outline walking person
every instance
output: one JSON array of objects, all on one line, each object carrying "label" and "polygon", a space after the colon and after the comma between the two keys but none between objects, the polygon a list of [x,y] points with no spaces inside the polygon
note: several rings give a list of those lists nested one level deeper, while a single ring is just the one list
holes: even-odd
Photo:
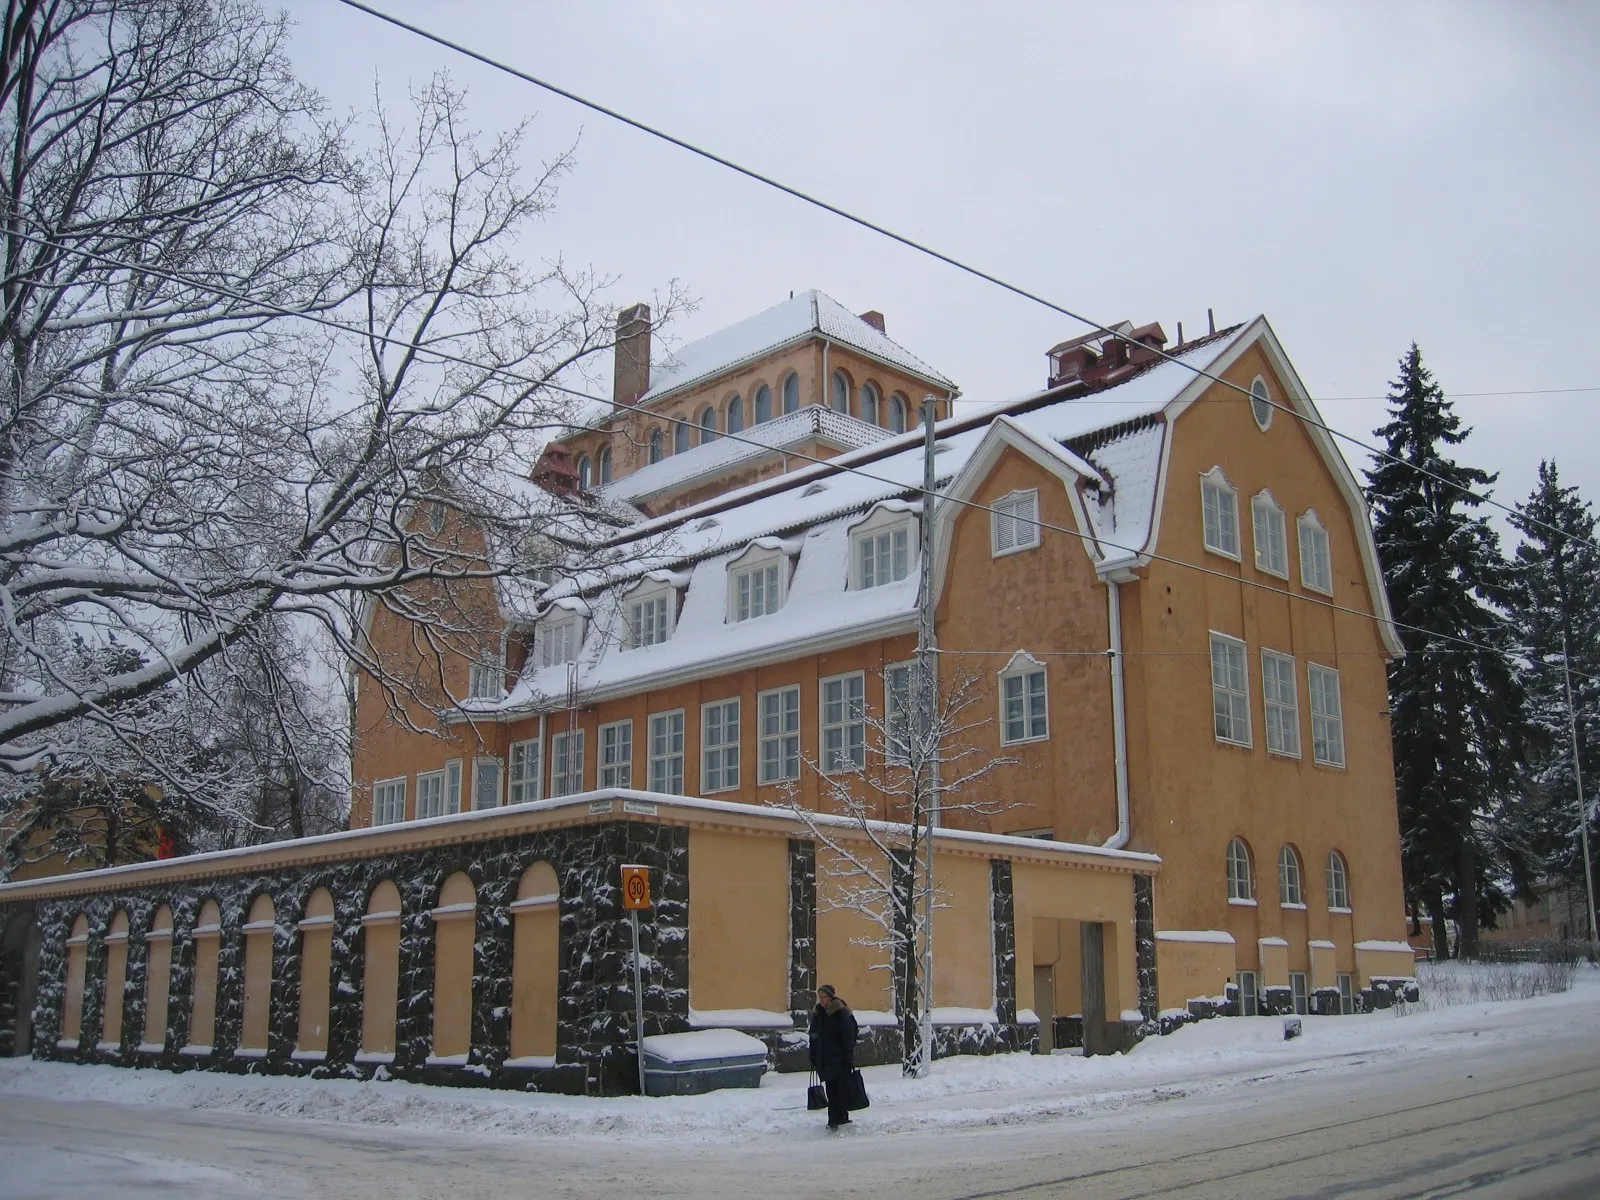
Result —
[{"label": "walking person", "polygon": [[811,1016],[809,1031],[810,1064],[825,1085],[828,1107],[828,1127],[831,1132],[849,1122],[847,1100],[858,1032],[857,1021],[847,1004],[838,997],[832,985],[824,984],[817,990],[817,1005]]}]

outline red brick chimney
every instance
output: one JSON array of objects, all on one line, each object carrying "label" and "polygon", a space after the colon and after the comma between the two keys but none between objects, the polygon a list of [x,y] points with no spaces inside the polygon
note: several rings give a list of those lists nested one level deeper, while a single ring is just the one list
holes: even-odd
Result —
[{"label": "red brick chimney", "polygon": [[884,314],[876,310],[870,310],[858,315],[861,320],[881,333],[886,333]]},{"label": "red brick chimney", "polygon": [[632,405],[650,388],[651,328],[651,311],[648,305],[639,302],[618,313],[614,357],[614,381],[613,400],[620,405]]}]

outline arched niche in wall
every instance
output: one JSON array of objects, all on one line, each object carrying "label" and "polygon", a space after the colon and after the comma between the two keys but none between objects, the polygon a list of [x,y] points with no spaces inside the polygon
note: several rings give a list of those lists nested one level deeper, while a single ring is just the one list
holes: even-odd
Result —
[{"label": "arched niche in wall", "polygon": [[127,954],[129,930],[129,918],[125,911],[120,910],[114,914],[105,939],[106,953],[106,969],[102,1024],[99,1049],[118,1051],[121,1045],[125,987],[127,975]]},{"label": "arched niche in wall", "polygon": [[86,977],[87,953],[89,938],[88,916],[80,913],[74,921],[67,942],[67,977],[64,992],[61,1032],[61,1040],[75,1046],[81,1034]]},{"label": "arched niche in wall", "polygon": [[215,1029],[217,980],[221,930],[221,909],[215,900],[206,900],[202,906],[192,934],[195,945],[195,965],[193,981],[193,998],[189,1036],[185,1052],[199,1054],[209,1053],[213,1045]]},{"label": "arched niche in wall", "polygon": [[319,1060],[325,1057],[328,1043],[334,902],[328,888],[318,887],[308,897],[303,916],[298,925],[301,941],[301,972],[299,1020],[294,1058]]},{"label": "arched niche in wall", "polygon": [[384,879],[373,890],[363,919],[365,948],[362,1006],[362,1044],[361,1057],[369,1061],[391,1061],[395,1049],[401,910],[400,892],[393,882]]},{"label": "arched niche in wall", "polygon": [[557,1047],[557,1007],[559,991],[559,880],[551,863],[538,862],[526,869],[520,881],[516,901],[511,905],[514,921],[513,1000],[511,1035],[511,1056],[513,1060],[546,1059],[553,1061]]},{"label": "arched niche in wall", "polygon": [[462,871],[448,877],[441,889],[438,907],[431,913],[435,926],[433,1060],[459,1059],[464,1062],[471,1049],[476,896],[472,879]]},{"label": "arched niche in wall", "polygon": [[141,1051],[160,1052],[165,1048],[170,986],[173,919],[171,908],[164,903],[156,909],[146,940],[147,946],[145,992],[145,1021],[141,1044]]},{"label": "arched niche in wall", "polygon": [[245,941],[243,1018],[238,1052],[243,1056],[263,1055],[267,1051],[270,1025],[276,919],[275,905],[269,896],[261,894],[253,901],[243,928]]}]

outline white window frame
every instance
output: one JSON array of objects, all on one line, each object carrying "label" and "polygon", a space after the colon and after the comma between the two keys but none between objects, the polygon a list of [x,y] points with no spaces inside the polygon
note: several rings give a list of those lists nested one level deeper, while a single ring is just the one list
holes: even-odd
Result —
[{"label": "white window frame", "polygon": [[[849,574],[851,590],[863,590],[902,581],[914,574],[917,566],[917,521],[910,513],[880,506],[850,530],[850,561]],[[866,551],[869,544],[872,548],[870,569]],[[880,564],[886,564],[886,572],[879,569]]]},{"label": "white window frame", "polygon": [[461,812],[463,764],[459,758],[446,761],[444,768],[445,781],[444,786],[444,797],[445,813],[452,815]]},{"label": "white window frame", "polygon": [[496,654],[487,653],[481,658],[472,662],[469,667],[469,677],[468,698],[473,699],[499,699],[505,694],[505,672],[503,652]]},{"label": "white window frame", "polygon": [[1264,490],[1252,498],[1251,507],[1255,567],[1259,571],[1287,580],[1289,576],[1289,557],[1285,512],[1268,490]]},{"label": "white window frame", "polygon": [[[1245,641],[1212,629],[1210,633],[1210,650],[1213,700],[1213,727],[1215,739],[1220,743],[1248,748],[1253,745],[1252,739],[1249,684],[1248,679],[1248,658]],[[1226,665],[1231,669],[1236,661],[1240,677],[1236,688],[1234,679],[1218,680],[1218,648],[1225,648],[1230,658]],[[1218,727],[1224,697],[1228,703],[1228,715],[1229,728],[1226,734]],[[1241,722],[1243,727],[1241,737],[1236,725]]]},{"label": "white window frame", "polygon": [[[738,696],[707,703],[701,705],[701,794],[737,790],[740,786],[740,743],[741,701]],[[713,741],[713,733],[720,735],[719,740]]]},{"label": "white window frame", "polygon": [[726,622],[730,624],[775,614],[781,610],[786,601],[791,569],[791,556],[781,547],[766,547],[752,546],[729,563],[727,570],[728,588]]},{"label": "white window frame", "polygon": [[440,769],[435,771],[419,773],[416,778],[416,815],[418,820],[445,815],[445,771]]},{"label": "white window frame", "polygon": [[[1228,896],[1230,901],[1255,901],[1254,863],[1249,848],[1242,838],[1236,836],[1230,839],[1226,856]],[[1236,846],[1242,852],[1243,872],[1242,881],[1238,876],[1236,867],[1240,859],[1234,852]]]},{"label": "white window frame", "polygon": [[[503,764],[499,758],[491,756],[478,756],[473,761],[471,798],[473,811],[503,806],[505,773]],[[487,777],[487,770],[492,766],[494,773],[494,795],[492,804],[479,803],[484,793],[482,780]]]},{"label": "white window frame", "polygon": [[886,665],[883,672],[884,686],[884,752],[886,763],[903,767],[911,764],[911,740],[917,708],[917,664],[915,660]]},{"label": "white window frame", "polygon": [[629,788],[633,787],[632,766],[633,743],[632,732],[633,720],[630,718],[601,725],[597,732],[597,787],[602,788]]},{"label": "white window frame", "polygon": [[624,609],[627,649],[638,649],[660,644],[670,640],[675,630],[677,611],[677,589],[669,584],[636,587],[624,600]]},{"label": "white window frame", "polygon": [[1202,498],[1202,533],[1204,546],[1207,551],[1235,561],[1241,561],[1238,494],[1219,465],[1212,468],[1201,476]]},{"label": "white window frame", "polygon": [[1038,489],[1019,489],[997,499],[991,504],[991,556],[997,558],[1036,548],[1040,545]]},{"label": "white window frame", "polygon": [[1266,748],[1270,754],[1301,758],[1301,743],[1298,713],[1296,660],[1290,655],[1264,648],[1261,652],[1262,683]]},{"label": "white window frame", "polygon": [[[759,692],[757,696],[758,782],[763,785],[775,785],[798,779],[800,771],[801,754],[800,750],[801,716],[800,688],[797,684]],[[778,728],[768,732],[768,715],[776,715]],[[776,714],[769,714],[768,709],[775,706]]]},{"label": "white window frame", "polygon": [[1330,535],[1313,509],[1309,509],[1297,518],[1297,534],[1299,546],[1301,583],[1303,587],[1327,595],[1333,595]]},{"label": "white window frame", "polygon": [[[1319,765],[1343,769],[1347,766],[1342,718],[1342,689],[1338,669],[1314,662],[1308,664],[1308,685],[1312,718],[1313,744],[1313,760]],[[1331,688],[1331,712],[1329,708],[1330,684]]]},{"label": "white window frame", "polygon": [[1309,992],[1306,972],[1290,971],[1289,978],[1294,1014],[1299,1015],[1309,1015]]},{"label": "white window frame", "polygon": [[1325,870],[1326,877],[1328,910],[1332,913],[1346,914],[1351,912],[1348,862],[1336,849],[1329,852]]},{"label": "white window frame", "polygon": [[[866,734],[865,674],[860,670],[826,677],[819,680],[819,757],[822,774],[842,774],[863,770],[865,766]],[[829,688],[836,685],[840,692],[837,700],[829,700]],[[839,709],[837,720],[830,720],[829,707],[836,704]],[[838,743],[830,746],[830,739]]]},{"label": "white window frame", "polygon": [[1340,1009],[1341,1015],[1352,1015],[1354,1011],[1354,997],[1353,976],[1349,973],[1339,973],[1335,976],[1340,995]]},{"label": "white window frame", "polygon": [[407,778],[403,777],[378,781],[373,784],[372,826],[377,826],[402,822],[405,818]]},{"label": "white window frame", "polygon": [[569,613],[558,617],[547,617],[538,623],[535,634],[535,646],[538,656],[537,660],[541,668],[568,664],[576,660],[582,645],[581,617]]},{"label": "white window frame", "polygon": [[1258,981],[1258,972],[1252,969],[1245,969],[1236,971],[1236,985],[1240,995],[1240,1016],[1257,1016],[1260,1012],[1260,995]]},{"label": "white window frame", "polygon": [[[686,722],[685,709],[679,709],[649,714],[647,721],[648,740],[647,744],[648,778],[649,790],[666,794],[685,795]],[[662,749],[662,737],[664,733],[666,740]]]},{"label": "white window frame", "polygon": [[583,790],[584,750],[585,730],[579,728],[552,732],[550,738],[549,768],[550,772],[550,788],[549,795],[551,799],[577,794]]},{"label": "white window frame", "polygon": [[[1000,741],[1005,747],[1049,740],[1049,682],[1046,665],[1025,652],[1018,652],[998,675]],[[1020,685],[1016,700],[1020,706],[1018,718],[1022,726],[1022,736],[1013,736],[1011,709],[1013,699],[1010,693],[1013,681]],[[1038,691],[1034,691],[1032,682],[1036,677],[1039,681]]]},{"label": "white window frame", "polygon": [[508,747],[507,768],[507,791],[508,803],[513,804],[532,802],[542,798],[543,767],[543,740],[542,735],[537,738],[515,741]]},{"label": "white window frame", "polygon": [[1280,907],[1295,909],[1304,908],[1303,869],[1299,855],[1289,844],[1283,844],[1278,855]]},{"label": "white window frame", "polygon": [[1258,376],[1253,379],[1250,389],[1252,418],[1263,433],[1270,427],[1275,409],[1272,401],[1270,388],[1263,377]]}]

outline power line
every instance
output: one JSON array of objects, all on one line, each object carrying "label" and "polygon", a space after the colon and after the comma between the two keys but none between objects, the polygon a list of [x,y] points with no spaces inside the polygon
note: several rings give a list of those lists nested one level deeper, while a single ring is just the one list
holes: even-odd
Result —
[{"label": "power line", "polygon": [[[338,0],[342,4],[468,58],[561,97],[787,195],[1064,316],[1109,337],[1127,341],[1123,334],[1041,295],[798,188],[535,75],[358,0]],[[1600,550],[1599,543],[1529,519],[1504,503],[1478,494],[1456,482],[1301,413],[1296,408],[1269,398],[1265,402],[1336,438],[1343,439],[1379,459],[1399,463],[1461,493],[1477,503],[1498,508],[1522,520]],[[1247,398],[1252,395],[1248,389],[1183,360],[1179,355],[1149,346],[1159,358],[1181,366]]]},{"label": "power line", "polygon": [[[291,309],[214,283],[203,283],[146,263],[136,264],[108,255],[16,231],[12,235],[20,240],[167,281],[194,290],[254,305],[257,310],[305,320],[360,338],[407,349],[418,356],[459,365],[536,388],[544,387],[620,410],[637,411],[614,399],[583,392],[506,368],[483,363],[431,346],[420,346],[407,340],[342,323],[322,314]],[[1093,544],[1200,573],[1285,598],[1381,624],[1384,618],[1376,614],[1166,555],[1148,552],[1049,522],[1005,514],[1012,519]],[[855,475],[902,492],[920,491],[919,486],[802,452],[785,450],[781,453],[836,472]],[[1391,615],[1387,621],[1392,627],[1457,644],[1479,653],[1504,653],[1507,648],[1475,642],[1470,639],[1396,621]],[[939,501],[993,514],[993,506],[942,494]],[[653,420],[698,429],[698,425],[689,419],[651,413]],[[720,436],[767,452],[773,448],[737,433]]]}]

